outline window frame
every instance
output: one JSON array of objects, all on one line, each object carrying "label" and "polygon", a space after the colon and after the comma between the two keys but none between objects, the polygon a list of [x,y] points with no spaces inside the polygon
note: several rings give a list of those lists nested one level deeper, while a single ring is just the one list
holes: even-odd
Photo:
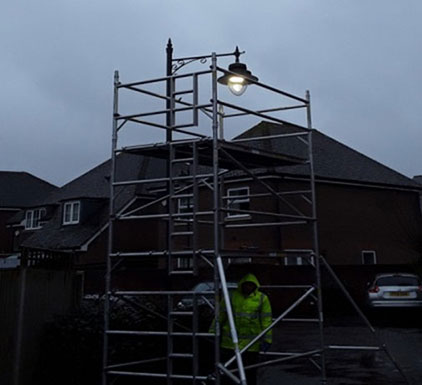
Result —
[{"label": "window frame", "polygon": [[177,199],[177,213],[181,214],[186,213],[193,213],[193,208],[194,204],[193,197],[183,197]]},{"label": "window frame", "polygon": [[[226,205],[227,209],[228,210],[230,210],[230,206],[233,205],[243,203],[248,203],[248,209],[250,209],[250,196],[249,198],[250,192],[250,187],[248,186],[241,186],[243,187],[238,187],[228,188],[227,191],[227,201]],[[227,211],[227,213],[226,217],[230,219],[250,218],[250,213],[232,213],[229,211]],[[239,194],[239,190],[246,190],[245,198],[240,198],[238,197],[231,200],[230,197],[232,195],[237,196],[242,195],[244,194]],[[233,193],[233,192],[238,192],[234,194]]]},{"label": "window frame", "polygon": [[178,257],[176,261],[177,270],[178,269],[193,269],[193,258],[183,257]]},{"label": "window frame", "polygon": [[[377,258],[376,251],[374,250],[362,250],[361,253],[361,261],[362,265],[376,265],[377,263]],[[365,263],[364,256],[364,254],[371,254],[373,258],[373,262],[371,263]]]},{"label": "window frame", "polygon": [[[79,200],[74,200],[76,201],[69,201],[64,203],[63,206],[63,217],[62,224],[65,225],[70,225],[79,224],[80,222],[80,214],[81,204]],[[70,207],[69,212],[69,218],[68,220],[66,219],[67,215],[66,211],[68,207]],[[77,207],[77,210],[75,210],[75,207]],[[77,213],[76,218],[75,217],[75,213],[76,215]]]},{"label": "window frame", "polygon": [[285,266],[313,266],[315,265],[315,261],[314,256],[307,257],[305,256],[292,255],[290,256],[286,256],[283,260],[284,267]]},{"label": "window frame", "polygon": [[25,230],[34,230],[42,228],[41,223],[41,219],[45,214],[47,209],[43,208],[38,208],[36,209],[31,209],[26,211],[25,216]]}]

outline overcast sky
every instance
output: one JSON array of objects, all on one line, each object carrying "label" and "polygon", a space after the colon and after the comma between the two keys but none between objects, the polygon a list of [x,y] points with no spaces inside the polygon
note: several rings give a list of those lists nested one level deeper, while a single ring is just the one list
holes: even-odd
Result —
[{"label": "overcast sky", "polygon": [[173,40],[176,56],[207,54],[211,52],[231,52],[237,44],[246,54],[241,58],[262,81],[284,90],[302,95],[307,88],[311,91],[314,127],[359,151],[410,177],[422,173],[422,100],[421,96],[422,72],[422,2],[418,0],[275,0],[257,1],[235,0],[227,1],[181,0],[3,0],[0,9],[0,77],[0,169],[29,172],[58,185],[64,184],[108,158],[110,154],[113,70],[118,69],[123,80],[130,81],[165,75],[165,47],[169,36]]}]

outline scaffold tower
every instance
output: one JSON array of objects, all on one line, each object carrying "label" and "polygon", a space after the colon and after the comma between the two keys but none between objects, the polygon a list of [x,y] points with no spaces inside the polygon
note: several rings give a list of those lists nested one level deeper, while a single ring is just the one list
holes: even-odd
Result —
[{"label": "scaffold tower", "polygon": [[[218,61],[233,56],[238,64],[241,52],[174,58],[170,40],[167,49],[167,76],[148,80],[124,83],[115,71],[107,269],[105,286],[103,385],[120,384],[220,384],[227,378],[234,383],[247,385],[245,372],[252,368],[243,364],[242,355],[247,349],[282,322],[305,322],[317,329],[318,339],[313,347],[290,352],[272,350],[261,354],[260,367],[298,360],[307,361],[320,372],[321,384],[327,383],[325,356],[324,323],[321,290],[321,264],[328,265],[319,253],[312,137],[311,102],[308,90],[304,96],[297,96],[261,82],[253,75],[248,76],[249,90],[241,97],[232,96],[220,80],[230,75],[238,75],[231,66],[228,70],[219,66]],[[239,348],[237,330],[230,302],[232,283],[231,271],[246,271],[253,266],[271,270],[287,265],[292,258],[307,266],[311,273],[298,284],[275,282],[274,277],[261,289],[287,291],[290,301],[279,313],[274,312],[272,324],[243,348]],[[120,302],[147,312],[161,322],[142,322],[133,329],[116,324],[114,313]],[[235,348],[230,359],[222,360],[220,353],[220,304],[223,299],[226,305],[231,334]],[[152,282],[140,273],[139,281],[129,284],[118,277],[122,269],[141,271],[144,265],[164,273],[158,282]],[[315,303],[313,316],[296,316],[293,311],[309,300]],[[293,231],[304,233],[299,246],[285,238]],[[215,323],[215,330],[210,331],[204,322],[204,307]],[[129,229],[140,229],[138,239],[125,239]],[[185,289],[199,282],[207,282],[206,290]],[[194,72],[184,72],[190,64],[201,68]],[[282,114],[288,114],[302,123],[287,121]],[[256,234],[257,242],[247,242],[248,234]],[[292,170],[299,170],[300,177],[292,178]],[[257,130],[242,132],[256,123]],[[125,354],[119,356],[115,353],[124,350]]]}]

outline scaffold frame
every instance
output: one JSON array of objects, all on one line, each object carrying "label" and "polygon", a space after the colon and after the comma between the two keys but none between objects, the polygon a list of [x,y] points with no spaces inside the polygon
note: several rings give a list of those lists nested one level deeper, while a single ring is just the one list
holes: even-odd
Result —
[{"label": "scaffold frame", "polygon": [[[110,385],[117,377],[152,378],[160,384],[172,385],[178,383],[204,384],[211,380],[220,385],[222,376],[227,376],[235,383],[247,385],[245,373],[248,369],[283,363],[291,360],[306,359],[319,369],[322,385],[327,383],[325,352],[329,349],[383,349],[404,376],[391,354],[381,342],[378,346],[326,346],[324,340],[324,320],[321,289],[321,264],[336,278],[334,273],[319,252],[312,136],[311,101],[309,90],[302,98],[258,81],[251,80],[251,88],[259,88],[295,103],[278,107],[271,106],[255,110],[229,102],[219,96],[218,76],[232,73],[216,64],[219,58],[233,56],[229,53],[177,58],[172,58],[172,47],[170,42],[167,48],[167,76],[138,82],[121,83],[118,71],[114,76],[113,122],[108,240],[108,251],[104,307],[104,328],[103,385]],[[231,307],[226,268],[228,259],[250,260],[273,260],[287,257],[300,254],[314,270],[313,281],[308,284],[296,285],[278,284],[271,287],[286,290],[301,290],[300,295],[280,314],[275,316],[271,325],[240,350],[235,322]],[[112,286],[112,276],[115,268],[125,260],[137,260],[140,264],[143,258],[156,258],[166,262],[168,276],[195,276],[207,266],[215,290],[200,293],[201,298],[214,298],[208,302],[214,312],[215,333],[198,330],[198,292],[174,289],[152,290],[142,287],[138,290],[121,290]],[[268,352],[262,355],[266,360],[255,365],[244,367],[241,354],[282,321],[295,322],[308,322],[317,325],[319,337],[318,346],[306,351],[296,352]],[[298,249],[258,250],[253,249],[237,250],[224,248],[225,232],[239,229],[258,228],[279,228],[286,226],[306,226],[310,231],[309,248]],[[110,326],[111,298],[117,298],[129,302],[144,296],[161,296],[166,303],[167,314],[158,315],[167,321],[167,330],[148,331],[136,330],[115,330]],[[279,112],[303,109],[306,123],[293,132],[251,137],[239,137],[229,141],[223,139],[221,129],[223,120],[250,115],[283,126],[292,124],[278,117]],[[149,250],[118,251],[114,243],[117,221],[160,221],[166,233],[162,247]],[[167,355],[120,363],[112,362],[109,355],[111,340],[121,336],[166,338]],[[161,159],[166,163],[165,174],[147,178],[123,180],[117,177],[118,156],[125,153]],[[259,170],[276,167],[280,168],[298,165],[307,169],[306,188],[277,191],[266,179],[267,175]],[[165,109],[120,114],[119,100],[122,90],[144,95],[165,102]],[[119,135],[129,123],[165,131],[166,139],[162,142],[119,145]],[[219,322],[220,302],[222,298],[226,304],[228,319],[235,348],[232,357],[223,363],[220,357],[220,327]],[[149,201],[119,211],[115,202],[121,191],[128,188],[148,189],[157,193]],[[282,154],[255,145],[271,139],[296,140],[306,148],[305,157]],[[271,198],[279,202],[285,211],[261,210],[229,206],[246,199]],[[208,373],[201,372],[201,357],[198,358],[200,341],[204,338],[212,339],[214,345],[213,370]],[[259,192],[231,195],[224,190],[229,179],[251,181],[262,188]],[[289,318],[290,312],[311,296],[317,303],[316,315],[312,318]],[[192,311],[186,312],[175,310],[175,297],[192,296]],[[174,340],[179,337],[192,338],[192,352],[176,352]],[[180,74],[179,70],[194,62],[205,63],[210,60],[210,69]],[[200,83],[204,77],[209,80],[209,102],[200,102],[201,91]],[[162,372],[151,372],[137,367],[153,362],[165,362]],[[191,374],[177,372],[176,360],[191,360]],[[201,114],[210,120],[210,133],[197,132]],[[192,329],[185,330],[178,325],[174,317],[192,317]],[[210,207],[203,207],[199,197],[204,189],[212,196]],[[200,235],[206,227],[212,241],[211,247],[202,245]],[[227,221],[229,215],[261,219],[255,222]],[[179,79],[191,81],[192,89],[176,89]],[[189,122],[177,123],[177,115],[191,113]],[[158,84],[166,89],[165,95],[147,87]],[[301,202],[300,208],[289,200],[289,196],[298,196]],[[362,312],[356,308],[375,335],[374,330]],[[180,95],[191,95],[191,102],[182,100]],[[158,123],[155,117],[162,117],[166,122]],[[182,237],[186,242],[181,247],[179,241]],[[338,281],[341,288],[347,293],[343,285]]]}]

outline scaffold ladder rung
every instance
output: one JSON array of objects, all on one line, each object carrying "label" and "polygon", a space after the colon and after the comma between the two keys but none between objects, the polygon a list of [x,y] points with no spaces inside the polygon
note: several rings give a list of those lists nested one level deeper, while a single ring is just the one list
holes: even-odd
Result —
[{"label": "scaffold ladder rung", "polygon": [[193,358],[194,355],[191,353],[173,353],[168,357],[173,358]]},{"label": "scaffold ladder rung", "polygon": [[169,313],[171,317],[172,316],[192,316],[194,314],[193,311],[174,311]]},{"label": "scaffold ladder rung", "polygon": [[194,271],[192,270],[173,270],[168,274],[173,275],[182,275],[186,274],[186,275],[190,274],[188,275],[193,275],[194,273]]},{"label": "scaffold ladder rung", "polygon": [[174,236],[191,236],[193,235],[193,231],[181,231],[179,232],[172,232],[171,235]]},{"label": "scaffold ladder rung", "polygon": [[177,163],[188,163],[193,162],[194,159],[190,157],[186,157],[188,158],[178,158],[174,159],[170,162],[174,163],[172,164]]},{"label": "scaffold ladder rung", "polygon": [[188,193],[186,194],[176,194],[171,197],[173,199],[188,198],[192,198],[193,196],[193,194],[192,193]]}]

